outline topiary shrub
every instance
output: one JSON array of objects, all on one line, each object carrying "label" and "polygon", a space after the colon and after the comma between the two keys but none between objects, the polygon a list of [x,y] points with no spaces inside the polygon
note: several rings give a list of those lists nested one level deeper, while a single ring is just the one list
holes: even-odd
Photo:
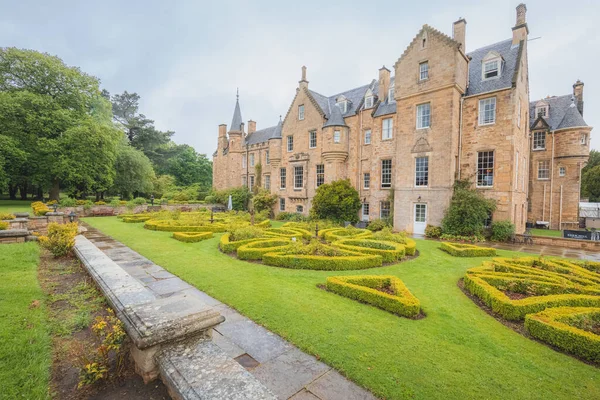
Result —
[{"label": "topiary shrub", "polygon": [[329,219],[338,222],[348,221],[353,222],[358,222],[358,211],[361,207],[361,203],[358,192],[352,185],[348,179],[344,180],[339,180],[319,186],[312,201],[312,206],[310,212],[312,217],[320,219]]},{"label": "topiary shrub", "polygon": [[505,242],[509,240],[514,236],[515,232],[515,225],[511,223],[511,222],[507,220],[497,221],[492,222],[491,227],[491,240],[494,241]]},{"label": "topiary shrub", "polygon": [[312,235],[309,231],[299,228],[269,228],[264,231],[264,234],[268,236],[273,236],[291,238],[295,237],[299,239],[302,238],[306,239],[310,239]]},{"label": "topiary shrub", "polygon": [[211,232],[190,233],[182,232],[174,232],[172,236],[175,239],[182,242],[191,243],[199,242],[213,237],[213,233]]},{"label": "topiary shrub", "polygon": [[75,237],[77,234],[78,225],[75,223],[63,224],[53,223],[48,224],[48,236],[39,236],[39,242],[42,246],[50,251],[54,257],[61,257],[70,253],[75,243]]},{"label": "topiary shrub", "polygon": [[216,204],[216,200],[215,196],[211,195],[207,195],[204,199],[205,203],[208,204]]},{"label": "topiary shrub", "polygon": [[412,318],[417,317],[420,313],[420,302],[406,287],[400,279],[394,276],[362,276],[340,276],[328,277],[326,283],[327,290],[348,298],[372,305],[379,308],[401,316]]},{"label": "topiary shrub", "polygon": [[77,200],[73,198],[62,198],[59,203],[61,207],[75,207],[77,204]]},{"label": "topiary shrub", "polygon": [[497,251],[493,248],[481,247],[468,244],[454,243],[442,242],[440,248],[442,250],[448,253],[453,256],[458,257],[476,257],[497,256]]},{"label": "topiary shrub", "polygon": [[291,241],[288,239],[279,238],[275,239],[259,240],[244,244],[237,248],[237,255],[239,259],[246,260],[262,260],[264,254],[284,250],[291,245]]},{"label": "topiary shrub", "polygon": [[133,204],[138,205],[144,205],[148,202],[147,201],[145,198],[141,197],[137,197],[132,200]]},{"label": "topiary shrub", "polygon": [[390,242],[367,239],[342,239],[332,243],[332,246],[345,250],[353,251],[365,254],[373,254],[381,256],[384,263],[391,263],[402,259],[405,254],[405,245],[395,242]]},{"label": "topiary shrub", "polygon": [[368,224],[367,229],[373,232],[379,231],[386,228],[391,228],[391,226],[388,219],[377,219],[372,221]]},{"label": "topiary shrub", "polygon": [[366,229],[359,229],[352,226],[349,226],[345,228],[334,228],[326,229],[319,231],[319,236],[327,241],[331,242],[342,239],[359,238],[368,238],[374,235],[372,232]]},{"label": "topiary shrub", "polygon": [[438,238],[442,235],[442,231],[441,227],[439,227],[431,225],[427,225],[425,231],[425,237],[433,239],[437,239]]},{"label": "topiary shrub", "polygon": [[389,241],[404,244],[405,250],[407,256],[414,256],[416,253],[416,242],[412,239],[407,237],[405,233],[401,232],[397,233],[393,233],[391,229],[385,228],[381,231],[373,233],[373,239],[384,241]]}]

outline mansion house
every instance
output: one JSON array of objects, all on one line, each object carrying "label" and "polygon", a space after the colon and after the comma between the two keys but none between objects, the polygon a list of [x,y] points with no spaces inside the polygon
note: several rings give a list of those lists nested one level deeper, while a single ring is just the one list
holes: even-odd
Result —
[{"label": "mansion house", "polygon": [[230,127],[219,125],[218,147],[213,156],[213,184],[216,190],[242,186],[253,187],[257,182],[279,197],[274,212],[295,212],[308,215],[315,192],[321,184],[348,178],[359,193],[362,205],[359,216],[363,221],[393,216],[394,229],[422,234],[427,224],[439,226],[452,196],[454,181],[467,179],[488,198],[494,199],[497,205],[492,220],[510,220],[520,233],[524,231],[526,222],[543,222],[556,229],[577,226],[581,171],[589,156],[590,128],[583,119],[583,83],[577,80],[571,94],[530,102],[529,95],[526,6],[519,4],[512,38],[466,53],[466,20],[454,21],[452,38],[427,25],[423,26],[393,66],[393,72],[384,66],[379,71],[378,78],[361,86],[333,95],[324,95],[309,88],[305,67],[287,114],[277,125],[257,131],[255,121],[243,122],[238,98]]}]

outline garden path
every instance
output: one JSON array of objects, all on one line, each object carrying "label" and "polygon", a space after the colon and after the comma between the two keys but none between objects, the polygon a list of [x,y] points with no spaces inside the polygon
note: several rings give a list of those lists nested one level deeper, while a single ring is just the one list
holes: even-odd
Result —
[{"label": "garden path", "polygon": [[197,296],[207,304],[216,308],[227,319],[213,330],[213,342],[237,361],[281,399],[302,400],[354,400],[363,400],[376,399],[369,392],[348,380],[335,370],[300,350],[288,342],[229,307],[180,279],[128,247],[84,223],[88,231],[84,233],[85,237],[123,269],[154,293],[159,298],[169,297],[177,293],[182,293],[193,296]]}]

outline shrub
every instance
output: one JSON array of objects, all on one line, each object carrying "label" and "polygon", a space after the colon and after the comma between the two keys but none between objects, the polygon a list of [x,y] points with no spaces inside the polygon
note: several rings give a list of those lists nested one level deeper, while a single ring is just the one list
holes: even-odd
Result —
[{"label": "shrub", "polygon": [[172,236],[175,239],[182,242],[191,243],[199,242],[213,237],[213,233],[211,232],[190,233],[180,232],[174,232]]},{"label": "shrub", "polygon": [[60,257],[69,254],[75,243],[75,237],[77,234],[78,223],[63,224],[53,223],[48,224],[48,236],[39,236],[39,241],[41,245],[52,253],[54,257]]},{"label": "shrub", "polygon": [[358,192],[352,185],[348,179],[344,180],[339,180],[319,186],[312,201],[311,216],[321,219],[330,219],[337,222],[349,221],[354,222],[358,221],[358,211],[361,207],[361,203]]},{"label": "shrub", "polygon": [[441,240],[452,241],[462,242],[473,243],[484,242],[485,238],[481,235],[464,236],[458,235],[446,234],[442,234],[440,237]]},{"label": "shrub", "polygon": [[579,325],[582,321],[597,326],[600,322],[600,308],[572,307],[560,307],[547,309],[538,313],[526,315],[525,320],[525,328],[532,336],[540,340],[577,356],[588,361],[596,363],[600,363],[600,336]]},{"label": "shrub", "polygon": [[8,213],[4,213],[0,212],[0,220],[11,220],[15,219],[15,216],[12,214]]},{"label": "shrub", "polygon": [[76,200],[76,205],[79,206],[90,205],[91,203],[91,201],[87,200]]},{"label": "shrub", "polygon": [[227,234],[222,235],[219,242],[219,248],[222,252],[227,253],[231,253],[237,250],[241,246],[245,244],[260,240],[265,238],[252,238],[243,240],[235,241],[230,240],[230,233],[225,233]]},{"label": "shrub", "polygon": [[31,203],[31,206],[35,215],[38,216],[43,216],[47,214],[47,213],[51,211],[46,204],[43,203],[39,201],[38,201]]},{"label": "shrub", "polygon": [[105,201],[102,200],[94,202],[95,205],[107,205],[107,203]]},{"label": "shrub", "polygon": [[515,226],[511,222],[507,220],[501,221],[494,221],[491,225],[491,240],[496,241],[503,242],[507,241],[511,239],[515,233]]},{"label": "shrub", "polygon": [[77,200],[72,198],[62,198],[59,203],[61,207],[75,207],[77,204]]},{"label": "shrub", "polygon": [[141,197],[137,197],[132,200],[133,204],[138,205],[144,205],[148,202],[147,201],[145,198]]},{"label": "shrub", "polygon": [[438,238],[442,235],[442,231],[441,227],[439,227],[431,225],[427,225],[425,231],[425,235],[427,238],[431,238],[433,239]]},{"label": "shrub", "polygon": [[412,239],[407,237],[405,233],[402,232],[398,233],[393,233],[391,229],[385,228],[381,231],[373,233],[373,238],[377,240],[384,241],[388,241],[400,243],[405,245],[405,251],[407,256],[414,256],[416,253],[416,242]]},{"label": "shrub", "polygon": [[280,251],[291,245],[291,241],[288,239],[279,238],[277,239],[258,240],[242,245],[237,248],[237,255],[239,259],[246,260],[262,260],[264,254],[271,252],[275,252]]},{"label": "shrub", "polygon": [[4,221],[0,221],[0,230],[8,230],[9,224],[9,223]]},{"label": "shrub", "polygon": [[[327,290],[348,298],[369,304],[387,311],[406,317],[415,317],[419,315],[420,311],[420,302],[406,287],[400,279],[394,276],[362,276],[340,276],[328,277],[326,283]],[[387,293],[377,289],[383,289],[394,294]]]},{"label": "shrub", "polygon": [[248,210],[248,203],[252,195],[252,194],[247,187],[240,187],[238,188],[233,188],[221,191],[217,191],[212,194],[217,202],[220,204],[226,205],[228,204],[229,194],[232,198],[232,206],[233,210],[239,211]]},{"label": "shrub", "polygon": [[51,206],[58,203],[58,201],[56,200],[51,200],[46,203],[47,206]]},{"label": "shrub", "polygon": [[270,214],[277,200],[277,195],[271,194],[269,190],[264,189],[260,191],[252,198],[254,209],[257,212],[266,211]]},{"label": "shrub", "polygon": [[442,230],[444,234],[448,234],[464,236],[478,236],[482,234],[484,228],[484,224],[490,213],[494,211],[495,207],[495,201],[484,198],[483,194],[473,189],[468,181],[457,181],[454,186],[454,192],[450,204],[442,221]]},{"label": "shrub", "polygon": [[359,238],[367,238],[373,236],[372,232],[366,229],[360,229],[350,226],[346,228],[337,228],[325,229],[319,232],[319,236],[330,242],[342,239]]},{"label": "shrub", "polygon": [[391,228],[391,226],[388,219],[378,219],[371,221],[367,227],[367,229],[374,232],[376,231],[380,231],[383,229],[387,228]]},{"label": "shrub", "polygon": [[206,204],[214,204],[216,203],[216,199],[215,196],[211,195],[209,195],[205,197],[204,200]]},{"label": "shrub", "polygon": [[492,248],[482,247],[466,244],[442,242],[440,248],[442,250],[448,253],[453,256],[458,257],[475,257],[496,256],[497,254],[496,249]]},{"label": "shrub", "polygon": [[243,227],[236,228],[231,231],[229,236],[231,241],[237,241],[250,239],[261,238],[265,237],[265,230],[255,226],[245,226]]},{"label": "shrub", "polygon": [[301,222],[307,222],[311,220],[311,218],[306,216],[299,213],[285,212],[281,212],[276,215],[276,220],[282,221]]},{"label": "shrub", "polygon": [[332,246],[342,249],[353,251],[365,254],[373,254],[381,256],[384,263],[394,262],[400,260],[405,254],[405,249],[404,245],[396,242],[388,242],[369,239],[342,239],[332,243]]},{"label": "shrub", "polygon": [[119,198],[114,198],[110,201],[109,205],[112,207],[119,207],[121,204],[121,200],[120,202]]},{"label": "shrub", "polygon": [[298,228],[269,228],[264,231],[264,234],[270,236],[285,237],[290,238],[295,237],[299,239],[302,238],[306,239],[310,239],[312,236],[311,232]]},{"label": "shrub", "polygon": [[128,223],[138,223],[145,222],[153,218],[149,215],[131,215],[129,216],[124,216],[121,218],[123,222]]},{"label": "shrub", "polygon": [[347,255],[335,256],[312,255],[296,254],[287,254],[279,252],[272,252],[263,255],[263,262],[268,265],[296,269],[330,270],[334,271],[349,270],[354,270],[378,267],[382,266],[382,257],[375,255],[366,255],[348,252]]}]

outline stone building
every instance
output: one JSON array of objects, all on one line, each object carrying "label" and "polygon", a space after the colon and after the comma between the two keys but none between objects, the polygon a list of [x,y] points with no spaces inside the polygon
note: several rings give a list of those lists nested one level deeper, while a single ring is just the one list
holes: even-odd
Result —
[{"label": "stone building", "polygon": [[[261,185],[279,197],[275,212],[294,212],[308,214],[315,191],[321,184],[340,179],[349,179],[359,192],[362,204],[360,219],[369,220],[393,216],[394,228],[422,234],[427,224],[440,225],[457,179],[469,179],[485,196],[496,200],[497,207],[492,220],[511,220],[522,233],[528,218],[528,209],[535,220],[555,219],[572,220],[578,201],[563,192],[579,186],[579,179],[574,167],[568,167],[569,174],[547,182],[547,205],[538,213],[536,204],[542,201],[541,186],[531,173],[536,173],[533,158],[546,156],[540,152],[531,151],[528,72],[526,6],[520,3],[510,39],[466,53],[466,20],[460,19],[453,24],[453,37],[448,36],[427,25],[423,26],[394,65],[393,73],[384,66],[379,70],[378,77],[362,86],[329,96],[323,95],[309,88],[305,67],[287,114],[277,125],[256,131],[256,122],[249,121],[246,133],[242,120],[238,98],[229,132],[226,125],[219,125],[218,149],[213,155],[213,184],[216,189],[255,185],[260,180]],[[588,153],[569,148],[569,140],[556,110],[556,116],[542,117],[532,129],[545,131],[551,139],[558,130],[563,139],[555,144],[562,153],[546,157],[558,170],[565,165],[579,165],[585,162]],[[582,135],[592,130],[575,118],[573,111],[566,107],[561,114],[569,113],[569,128]],[[563,211],[555,211],[560,197]],[[556,126],[547,125],[553,118],[558,119]],[[563,196],[556,194],[562,184]]]}]

